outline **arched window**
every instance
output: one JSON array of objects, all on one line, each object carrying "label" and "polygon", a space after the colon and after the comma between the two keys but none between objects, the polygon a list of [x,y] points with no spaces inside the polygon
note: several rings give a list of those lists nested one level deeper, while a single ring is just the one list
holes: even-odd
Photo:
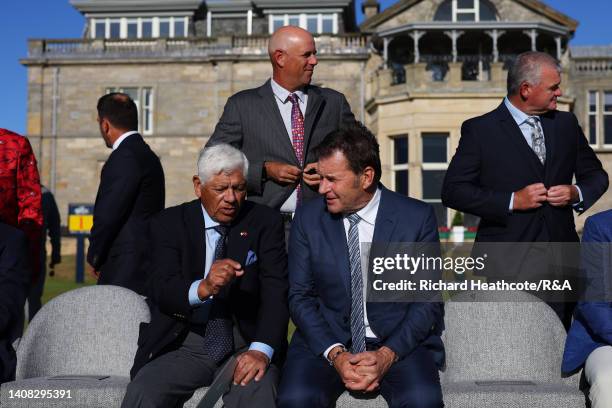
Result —
[{"label": "arched window", "polygon": [[456,22],[477,21],[493,21],[497,20],[495,7],[487,0],[445,0],[438,8],[434,16],[434,21],[451,21]]}]

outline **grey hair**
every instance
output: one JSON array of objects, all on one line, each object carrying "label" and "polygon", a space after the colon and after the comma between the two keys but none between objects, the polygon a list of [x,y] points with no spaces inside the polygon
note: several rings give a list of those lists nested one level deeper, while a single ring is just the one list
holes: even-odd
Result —
[{"label": "grey hair", "polygon": [[246,179],[249,165],[246,155],[238,149],[228,144],[217,144],[210,147],[203,147],[200,151],[197,163],[197,172],[201,183],[204,184],[213,176],[222,173],[229,173],[235,170],[241,170]]},{"label": "grey hair", "polygon": [[536,85],[540,83],[541,79],[541,66],[548,65],[554,68],[561,74],[561,67],[558,61],[547,53],[531,51],[527,51],[518,55],[508,72],[507,81],[507,89],[508,95],[514,95],[518,94],[521,84],[526,82],[532,85]]}]

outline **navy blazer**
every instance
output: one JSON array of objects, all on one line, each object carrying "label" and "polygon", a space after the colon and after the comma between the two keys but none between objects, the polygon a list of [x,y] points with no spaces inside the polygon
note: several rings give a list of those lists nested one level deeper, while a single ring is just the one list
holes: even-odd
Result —
[{"label": "navy blazer", "polygon": [[[571,373],[582,367],[591,352],[601,346],[612,345],[612,303],[602,301],[603,297],[591,293],[592,299],[600,301],[585,302],[579,302],[574,312],[574,320],[567,336],[563,358],[562,369],[563,373]],[[610,244],[604,244],[600,246],[591,244],[587,247],[583,246],[583,269],[589,278],[600,276],[602,272],[609,279],[612,272]],[[612,243],[612,209],[590,216],[586,221],[583,236],[583,243]],[[602,281],[596,280],[594,284],[599,286]]]},{"label": "navy blazer", "polygon": [[485,115],[465,121],[461,129],[461,138],[456,152],[447,170],[442,191],[442,201],[445,206],[481,217],[476,240],[484,242],[522,242],[539,241],[562,242],[579,242],[571,206],[556,207],[546,204],[534,210],[509,212],[511,194],[532,183],[542,183],[547,187],[573,184],[574,175],[583,195],[583,202],[578,211],[585,211],[602,196],[608,186],[608,177],[599,160],[589,145],[574,115],[568,112],[552,111],[541,116],[546,146],[546,162],[542,164],[528,144],[504,103]]},{"label": "navy blazer", "polygon": [[[298,209],[292,224],[289,248],[289,305],[291,316],[297,328],[293,341],[305,341],[312,353],[319,356],[331,345],[338,342],[348,345],[351,339],[350,320],[351,297],[349,257],[346,235],[341,216],[332,214],[327,211],[325,200],[321,198],[306,203]],[[388,346],[402,359],[420,345],[430,348],[439,367],[444,363],[444,349],[440,336],[443,329],[443,303],[410,303],[372,302],[367,304],[367,317],[372,329],[382,344]],[[397,194],[383,187],[376,219],[373,242],[439,242],[436,220],[433,207],[423,202]]]}]

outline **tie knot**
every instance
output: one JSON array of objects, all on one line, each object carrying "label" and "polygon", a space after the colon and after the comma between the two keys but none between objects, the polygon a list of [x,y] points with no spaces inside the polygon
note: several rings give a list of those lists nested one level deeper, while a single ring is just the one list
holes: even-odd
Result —
[{"label": "tie knot", "polygon": [[228,227],[224,225],[218,225],[213,227],[214,230],[223,237],[225,237],[226,236],[228,231]]},{"label": "tie knot", "polygon": [[526,122],[532,127],[536,127],[537,123],[539,122],[539,118],[536,116],[531,116],[527,118]]},{"label": "tie knot", "polygon": [[348,215],[347,218],[350,224],[350,226],[353,226],[360,222],[361,219],[359,215],[355,213]]},{"label": "tie knot", "polygon": [[298,103],[298,98],[296,94],[292,93],[287,97],[288,102],[289,101],[294,105]]}]

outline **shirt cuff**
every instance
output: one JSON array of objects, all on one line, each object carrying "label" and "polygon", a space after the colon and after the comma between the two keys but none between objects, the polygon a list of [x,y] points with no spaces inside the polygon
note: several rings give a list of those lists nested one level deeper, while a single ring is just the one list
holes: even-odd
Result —
[{"label": "shirt cuff", "polygon": [[579,200],[577,203],[573,204],[573,207],[576,209],[581,208],[583,203],[583,196],[581,190],[578,185],[574,185],[578,191],[579,196]]},{"label": "shirt cuff", "polygon": [[516,193],[512,192],[511,195],[509,206],[508,210],[509,210],[510,213],[512,213],[513,209],[514,194]]},{"label": "shirt cuff", "polygon": [[274,349],[268,345],[264,343],[258,342],[252,342],[249,348],[249,350],[254,350],[259,351],[263,353],[268,357],[269,361],[272,361],[272,357],[274,353]]},{"label": "shirt cuff", "polygon": [[343,346],[343,344],[341,343],[336,343],[334,344],[333,344],[326,349],[323,354],[324,358],[327,358],[325,359],[329,360],[328,357],[329,352],[335,347],[339,346]]},{"label": "shirt cuff", "polygon": [[198,280],[197,280],[192,283],[189,289],[188,296],[189,304],[192,306],[196,306],[201,305],[211,300],[212,296],[203,301],[200,299],[197,293],[198,287],[202,279]]}]

